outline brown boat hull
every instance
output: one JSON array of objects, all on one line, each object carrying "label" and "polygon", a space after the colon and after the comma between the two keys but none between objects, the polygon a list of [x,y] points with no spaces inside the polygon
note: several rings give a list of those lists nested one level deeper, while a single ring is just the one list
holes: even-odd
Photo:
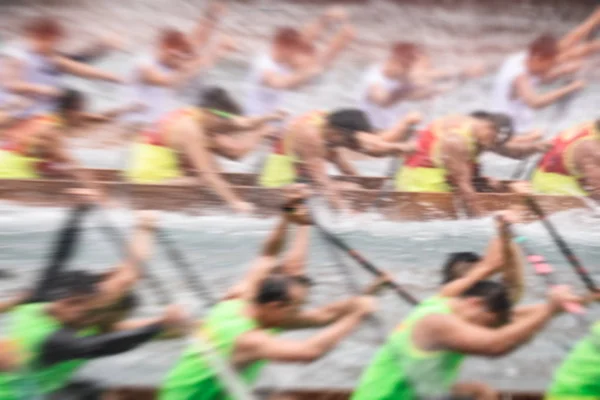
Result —
[{"label": "brown boat hull", "polygon": [[[166,185],[141,185],[112,182],[98,182],[110,197],[127,200],[124,206],[134,209],[149,209],[199,214],[203,214],[226,209],[221,199],[207,187]],[[421,221],[444,219],[456,219],[461,213],[456,207],[454,195],[447,193],[421,193],[368,190],[353,190],[344,192],[344,197],[358,210],[369,211],[379,195],[377,211],[390,220]],[[29,205],[59,207],[70,205],[73,199],[64,191],[77,186],[76,182],[57,180],[0,180],[0,199]],[[282,189],[245,186],[235,186],[234,190],[245,200],[255,204],[257,208],[257,215],[268,216],[277,214],[283,198]],[[498,193],[478,193],[477,197],[482,209],[489,213],[524,203],[524,197],[518,194]],[[571,196],[557,196],[539,195],[535,198],[548,214],[572,209],[585,207],[585,203],[579,198]],[[535,220],[534,215],[529,215],[526,219]]]},{"label": "brown boat hull", "polygon": [[[276,398],[270,397],[270,399],[285,400],[349,400],[351,392],[344,390],[291,390],[289,391],[278,391]],[[113,400],[154,400],[156,397],[156,391],[153,389],[129,388],[124,388],[115,392],[115,396]],[[498,398],[500,399],[523,400],[539,400],[543,399],[543,394],[532,392],[502,392]]]}]

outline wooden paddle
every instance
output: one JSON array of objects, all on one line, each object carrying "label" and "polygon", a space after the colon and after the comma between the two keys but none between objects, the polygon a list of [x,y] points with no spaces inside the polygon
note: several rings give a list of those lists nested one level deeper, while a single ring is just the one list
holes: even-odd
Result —
[{"label": "wooden paddle", "polygon": [[590,292],[597,292],[598,290],[597,286],[589,273],[562,237],[554,226],[548,219],[543,210],[537,202],[532,196],[526,196],[525,199],[527,206],[538,216],[560,251],[565,257],[576,273],[581,279]]}]

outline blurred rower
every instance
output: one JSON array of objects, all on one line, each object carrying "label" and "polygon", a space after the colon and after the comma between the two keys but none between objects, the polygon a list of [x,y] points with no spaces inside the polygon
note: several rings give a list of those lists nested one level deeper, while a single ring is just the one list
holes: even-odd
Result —
[{"label": "blurred rower", "polygon": [[600,200],[600,119],[575,126],[560,133],[552,142],[552,146],[539,163],[532,178],[533,191],[542,194],[581,196],[589,195],[596,200]]},{"label": "blurred rower", "polygon": [[74,60],[59,51],[59,47],[65,36],[64,28],[59,22],[51,18],[37,18],[29,22],[25,27],[25,34],[24,41],[8,49],[5,55],[4,66],[5,89],[12,93],[22,95],[31,101],[31,105],[23,112],[18,115],[25,118],[42,114],[51,114],[57,111],[62,93],[62,75],[70,74],[89,79],[103,80],[111,82],[120,83],[121,79],[112,74]]}]

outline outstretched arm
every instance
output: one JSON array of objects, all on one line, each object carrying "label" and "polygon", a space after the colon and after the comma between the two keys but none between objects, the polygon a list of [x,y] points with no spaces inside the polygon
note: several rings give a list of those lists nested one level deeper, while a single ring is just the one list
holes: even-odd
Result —
[{"label": "outstretched arm", "polygon": [[551,91],[544,93],[538,93],[529,81],[528,76],[522,75],[515,81],[515,89],[516,95],[521,99],[529,106],[536,109],[543,108],[572,93],[579,91],[586,85],[581,81],[576,81]]},{"label": "outstretched arm", "polygon": [[590,35],[600,24],[600,8],[597,8],[585,21],[572,30],[561,39],[559,43],[559,47],[561,52],[567,51],[569,49],[587,39]]},{"label": "outstretched arm", "polygon": [[300,276],[305,274],[305,269],[309,252],[308,251],[310,240],[310,226],[306,225],[301,225],[296,228],[295,237],[291,249],[286,252],[282,265],[283,269],[282,272],[288,275],[295,276]]},{"label": "outstretched arm", "polygon": [[56,63],[63,71],[80,77],[89,79],[102,80],[110,82],[121,83],[122,81],[120,78],[113,74],[88,65],[62,56],[56,56]]},{"label": "outstretched arm", "polygon": [[285,243],[289,223],[286,216],[282,215],[275,227],[266,240],[259,256],[252,264],[249,270],[240,282],[239,282],[230,289],[225,297],[226,299],[241,298],[248,300],[252,300],[256,294],[260,283],[264,278],[270,274],[277,265],[277,258],[281,251]]},{"label": "outstretched arm", "polygon": [[136,225],[125,259],[110,272],[100,284],[100,291],[102,295],[102,302],[110,305],[132,290],[134,286],[143,274],[142,268],[151,255],[154,237],[155,223],[155,216],[149,212],[139,212],[137,218]]},{"label": "outstretched arm", "polygon": [[444,164],[448,171],[449,180],[450,178],[455,186],[456,193],[464,203],[470,215],[477,216],[481,215],[482,210],[477,200],[476,191],[473,185],[473,172],[468,161],[471,156],[464,142],[451,138],[444,140],[442,144],[443,147],[442,151]]},{"label": "outstretched arm", "polygon": [[183,143],[181,151],[188,155],[198,176],[205,179],[206,183],[230,206],[237,211],[249,211],[249,205],[243,202],[221,175],[213,168],[214,155],[208,150],[209,145],[205,130],[194,120],[189,120],[182,123],[180,127],[182,130],[182,143]]},{"label": "outstretched arm", "polygon": [[244,364],[250,361],[262,360],[297,362],[308,362],[316,360],[334,348],[342,339],[348,335],[358,326],[362,319],[374,310],[373,298],[363,298],[354,311],[349,313],[317,334],[305,340],[293,340],[276,338],[262,331],[257,330],[244,335],[237,341],[234,357],[235,364]]}]

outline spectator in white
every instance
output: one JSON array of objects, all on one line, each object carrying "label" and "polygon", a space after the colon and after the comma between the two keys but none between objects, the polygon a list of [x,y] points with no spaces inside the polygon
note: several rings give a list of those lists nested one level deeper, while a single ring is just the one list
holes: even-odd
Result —
[{"label": "spectator in white", "polygon": [[535,111],[546,107],[573,93],[582,89],[586,84],[581,80],[575,80],[559,88],[543,93],[538,90],[540,85],[566,75],[571,75],[582,67],[582,58],[600,50],[600,40],[587,41],[588,37],[600,24],[600,7],[585,21],[560,40],[549,34],[541,35],[530,44],[528,51],[519,52],[508,57],[498,72],[494,85],[492,97],[494,111],[505,113],[514,119],[516,133],[523,133],[532,130]]},{"label": "spectator in white", "polygon": [[31,101],[31,105],[18,115],[24,117],[55,112],[58,105],[58,98],[63,92],[61,85],[61,78],[64,73],[76,75],[84,78],[102,80],[118,83],[122,82],[118,77],[111,73],[103,71],[75,60],[72,57],[59,52],[58,47],[65,36],[64,28],[59,22],[51,18],[42,17],[33,20],[26,24],[24,41],[6,50],[3,66],[3,86],[9,92],[25,97]]},{"label": "spectator in white", "polygon": [[[284,106],[285,93],[299,88],[324,72],[337,57],[342,50],[354,36],[353,30],[344,11],[338,8],[330,9],[302,31],[289,27],[281,27],[276,32],[269,51],[261,54],[254,61],[249,77],[249,90],[246,103],[246,114],[251,115],[262,115],[274,112]],[[316,50],[315,43],[326,29],[335,23],[340,21],[341,25],[337,31],[328,41],[321,51]]]},{"label": "spectator in white", "polygon": [[209,6],[193,33],[189,36],[178,30],[168,28],[163,30],[159,37],[154,54],[145,55],[135,62],[131,80],[132,102],[143,106],[138,113],[129,116],[127,121],[144,124],[149,124],[155,122],[161,117],[181,106],[178,96],[179,90],[193,82],[197,85],[197,80],[201,71],[211,67],[224,53],[230,49],[229,42],[223,41],[208,52],[200,51],[210,39],[214,30],[220,13],[215,6]]},{"label": "spectator in white", "polygon": [[396,42],[391,48],[390,54],[384,62],[373,65],[366,71],[360,87],[358,96],[359,106],[368,116],[375,129],[388,141],[396,141],[405,139],[411,125],[420,122],[420,116],[415,113],[409,113],[409,106],[408,102],[429,99],[446,91],[450,88],[436,87],[437,81],[458,77],[471,77],[476,76],[483,72],[483,68],[477,64],[461,70],[449,69],[435,69],[431,67],[429,57],[416,44],[408,42]]}]

